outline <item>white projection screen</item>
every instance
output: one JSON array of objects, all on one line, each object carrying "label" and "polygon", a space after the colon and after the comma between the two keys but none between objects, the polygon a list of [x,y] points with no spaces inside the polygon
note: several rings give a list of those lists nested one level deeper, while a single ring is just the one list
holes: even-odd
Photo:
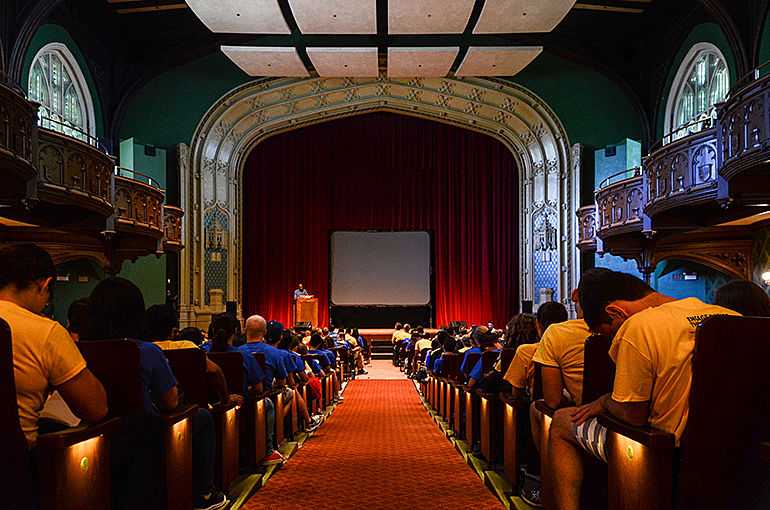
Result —
[{"label": "white projection screen", "polygon": [[330,237],[330,262],[331,304],[339,306],[383,305],[422,306],[431,304],[431,237],[427,231],[333,231]]}]

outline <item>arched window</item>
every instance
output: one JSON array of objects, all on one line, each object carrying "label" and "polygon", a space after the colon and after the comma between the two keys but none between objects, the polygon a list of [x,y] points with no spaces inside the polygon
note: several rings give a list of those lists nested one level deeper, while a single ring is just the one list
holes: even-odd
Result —
[{"label": "arched window", "polygon": [[663,142],[673,141],[689,134],[713,126],[716,116],[714,104],[725,99],[730,87],[729,71],[724,56],[718,48],[710,43],[697,43],[688,53],[682,62],[672,84],[666,107],[665,126],[666,137]]},{"label": "arched window", "polygon": [[93,104],[84,76],[72,54],[63,43],[51,43],[40,49],[33,60],[29,75],[28,90],[29,99],[40,103],[39,122],[42,127],[58,131],[70,136],[86,141],[92,140],[95,134]]}]

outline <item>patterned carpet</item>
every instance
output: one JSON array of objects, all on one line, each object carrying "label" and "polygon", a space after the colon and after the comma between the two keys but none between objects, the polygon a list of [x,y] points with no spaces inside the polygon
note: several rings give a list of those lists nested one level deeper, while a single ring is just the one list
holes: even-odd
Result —
[{"label": "patterned carpet", "polygon": [[345,402],[338,406],[330,418],[243,508],[253,510],[265,508],[344,509],[360,508],[473,509],[498,509],[503,507],[487,489],[433,422],[421,404],[411,381],[403,380],[356,380],[349,383],[344,393]]}]

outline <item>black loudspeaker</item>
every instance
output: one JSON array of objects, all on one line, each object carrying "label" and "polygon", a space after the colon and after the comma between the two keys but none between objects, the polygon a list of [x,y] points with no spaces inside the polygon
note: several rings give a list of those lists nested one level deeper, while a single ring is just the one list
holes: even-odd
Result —
[{"label": "black loudspeaker", "polygon": [[531,300],[523,300],[522,303],[522,313],[526,313],[531,314],[533,313],[533,301]]},{"label": "black loudspeaker", "polygon": [[237,301],[226,301],[226,313],[237,317]]},{"label": "black loudspeaker", "polygon": [[312,325],[311,322],[296,322],[294,326],[295,331],[299,331],[310,330],[312,329]]},{"label": "black loudspeaker", "polygon": [[461,328],[465,328],[468,326],[467,325],[466,321],[451,321],[450,324],[450,328],[454,328],[457,329]]}]

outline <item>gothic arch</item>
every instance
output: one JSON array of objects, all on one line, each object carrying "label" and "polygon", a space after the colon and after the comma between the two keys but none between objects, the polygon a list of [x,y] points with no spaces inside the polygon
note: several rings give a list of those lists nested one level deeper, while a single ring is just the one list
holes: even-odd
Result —
[{"label": "gothic arch", "polygon": [[[577,280],[576,218],[579,190],[580,146],[569,147],[567,135],[555,114],[542,100],[523,87],[497,79],[463,78],[421,78],[401,79],[319,78],[288,78],[256,80],[236,88],[221,97],[205,114],[194,133],[190,146],[180,146],[181,193],[186,215],[183,231],[186,248],[183,252],[180,304],[183,323],[205,322],[211,313],[220,312],[221,305],[212,289],[224,290],[224,299],[241,302],[241,179],[246,157],[253,147],[269,136],[308,125],[367,112],[382,111],[411,115],[447,123],[488,134],[510,149],[519,167],[520,253],[510,263],[518,263],[521,277],[520,300],[536,299],[535,270],[539,260],[536,226],[549,229],[548,237],[555,240],[547,258],[556,271],[553,279],[559,298],[569,306],[569,295]],[[219,238],[227,240],[223,246],[211,248],[205,241],[216,234],[207,230],[215,223]],[[558,222],[555,226],[543,221],[543,211]],[[211,262],[212,255],[219,261],[215,269]]]}]

